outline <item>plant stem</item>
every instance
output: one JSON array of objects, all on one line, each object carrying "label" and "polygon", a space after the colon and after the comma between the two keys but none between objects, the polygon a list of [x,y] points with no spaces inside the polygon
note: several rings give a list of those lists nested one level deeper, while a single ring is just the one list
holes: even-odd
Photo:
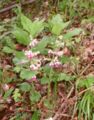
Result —
[{"label": "plant stem", "polygon": [[51,84],[52,72],[52,68],[51,68],[49,77],[48,90],[48,98],[50,98],[51,88],[50,84]]}]

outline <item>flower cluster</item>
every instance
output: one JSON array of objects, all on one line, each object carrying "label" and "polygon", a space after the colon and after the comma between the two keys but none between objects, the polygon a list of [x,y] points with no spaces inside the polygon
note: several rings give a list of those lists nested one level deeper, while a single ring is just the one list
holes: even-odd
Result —
[{"label": "flower cluster", "polygon": [[59,68],[63,65],[62,64],[58,59],[54,59],[54,60],[50,62],[49,66],[53,68]]},{"label": "flower cluster", "polygon": [[36,46],[38,43],[37,39],[33,39],[30,43],[29,45],[31,48]]},{"label": "flower cluster", "polygon": [[41,66],[41,62],[37,62],[36,64],[32,64],[30,65],[30,69],[34,71],[39,70],[39,69]]},{"label": "flower cluster", "polygon": [[48,53],[50,55],[54,55],[59,57],[63,55],[65,53],[62,51],[55,51],[49,50]]},{"label": "flower cluster", "polygon": [[28,59],[31,59],[37,56],[40,52],[39,51],[35,52],[33,52],[30,50],[26,51],[25,50],[25,54]]},{"label": "flower cluster", "polygon": [[31,80],[34,81],[38,80],[37,79],[36,75],[35,77],[34,75]]}]

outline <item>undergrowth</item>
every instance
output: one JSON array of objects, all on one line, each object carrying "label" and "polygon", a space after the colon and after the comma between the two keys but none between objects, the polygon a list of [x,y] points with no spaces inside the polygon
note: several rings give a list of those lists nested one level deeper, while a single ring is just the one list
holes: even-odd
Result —
[{"label": "undergrowth", "polygon": [[[31,20],[20,11],[20,8],[17,12],[19,11],[18,16],[10,20],[8,19],[0,23],[0,66],[0,110],[1,112],[9,107],[9,110],[6,112],[10,112],[10,114],[6,114],[6,119],[11,120],[21,120],[25,119],[34,120],[45,119],[50,117],[55,118],[55,112],[57,113],[58,102],[60,99],[60,92],[66,94],[62,97],[65,101],[65,106],[69,105],[69,109],[73,107],[73,111],[68,110],[66,111],[69,115],[69,120],[76,118],[79,120],[83,119],[84,120],[93,120],[94,116],[93,112],[94,106],[93,102],[94,100],[94,86],[93,88],[94,80],[93,82],[94,76],[91,70],[90,74],[88,71],[89,67],[92,67],[94,61],[93,56],[93,48],[84,46],[83,39],[90,33],[86,31],[80,26],[78,27],[72,27],[73,22],[71,19],[76,15],[81,17],[80,11],[84,9],[87,10],[88,8],[93,9],[92,5],[90,1],[87,2],[77,1],[76,0],[67,2],[65,0],[61,1],[58,1],[58,10],[63,11],[63,15],[57,14],[54,15],[46,20],[37,18]],[[67,21],[63,20],[64,14],[69,17],[70,20]],[[63,85],[65,91],[59,90],[59,85]],[[70,99],[74,100],[72,107],[68,100],[72,100]],[[57,118],[58,120],[61,118]]]}]

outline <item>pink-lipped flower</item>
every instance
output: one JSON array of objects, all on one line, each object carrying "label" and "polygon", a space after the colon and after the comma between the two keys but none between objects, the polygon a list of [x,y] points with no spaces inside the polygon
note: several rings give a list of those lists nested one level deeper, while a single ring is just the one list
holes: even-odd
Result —
[{"label": "pink-lipped flower", "polygon": [[29,46],[31,47],[35,47],[38,43],[37,39],[33,39],[30,43]]},{"label": "pink-lipped flower", "polygon": [[54,61],[50,62],[49,66],[53,68],[58,68],[62,66],[62,63],[58,61]]},{"label": "pink-lipped flower", "polygon": [[38,55],[40,52],[39,51],[34,53],[32,51],[28,50],[29,51],[25,51],[25,54],[28,59],[31,59]]},{"label": "pink-lipped flower", "polygon": [[28,59],[32,59],[34,56],[33,52],[29,50],[30,51],[25,51],[25,54]]},{"label": "pink-lipped flower", "polygon": [[33,81],[37,81],[37,77],[34,75],[31,80]]}]

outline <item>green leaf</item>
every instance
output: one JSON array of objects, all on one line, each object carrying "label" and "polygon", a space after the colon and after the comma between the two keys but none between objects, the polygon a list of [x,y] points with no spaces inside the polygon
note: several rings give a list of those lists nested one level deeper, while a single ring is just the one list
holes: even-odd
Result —
[{"label": "green leaf", "polygon": [[33,22],[25,16],[23,15],[21,15],[21,23],[24,29],[29,32],[32,36],[33,37],[35,37],[37,35],[44,29],[43,20],[39,21],[40,20],[36,20]]},{"label": "green leaf", "polygon": [[7,91],[6,91],[3,97],[5,100],[11,95],[14,89],[15,88],[11,88]]},{"label": "green leaf", "polygon": [[30,100],[33,102],[38,102],[40,100],[41,96],[42,95],[38,92],[36,91],[32,91],[34,92],[30,93]]},{"label": "green leaf", "polygon": [[13,40],[11,40],[9,36],[7,37],[6,37],[5,41],[6,39],[6,45],[11,48],[14,49],[15,49],[15,42],[14,44]]},{"label": "green leaf", "polygon": [[23,65],[29,62],[28,61],[27,59],[23,59],[15,57],[13,59],[13,63],[16,65]]},{"label": "green leaf", "polygon": [[49,21],[50,23],[54,25],[58,23],[62,23],[63,21],[60,14],[56,14],[58,15],[53,16],[51,21]]},{"label": "green leaf", "polygon": [[79,88],[82,87],[86,87],[86,88],[90,87],[94,85],[94,76],[87,76],[87,78],[85,79],[80,79],[77,81],[77,85]]},{"label": "green leaf", "polygon": [[69,39],[73,37],[74,36],[79,35],[82,31],[83,30],[79,28],[75,28],[75,29],[69,32],[64,35],[64,39]]},{"label": "green leaf", "polygon": [[37,21],[34,21],[31,27],[33,28],[30,30],[30,34],[34,37],[36,36],[44,29],[43,20],[39,21],[40,20],[35,20]]},{"label": "green leaf", "polygon": [[51,101],[51,100],[46,99],[45,101],[44,99],[44,103],[45,107],[47,107],[49,109],[53,109],[53,105]]},{"label": "green leaf", "polygon": [[69,25],[69,22],[65,23],[60,23],[62,24],[58,23],[60,24],[55,24],[52,29],[52,33],[58,35],[60,35],[61,31]]},{"label": "green leaf", "polygon": [[49,25],[51,29],[52,28],[51,32],[56,35],[60,35],[61,31],[68,26],[70,22],[68,22],[64,23],[60,15],[58,14],[55,16],[53,16],[52,20],[49,21]]},{"label": "green leaf", "polygon": [[24,53],[25,52],[20,51],[16,51],[15,53],[15,57],[13,58],[13,62],[15,65],[19,64],[23,64],[24,66],[24,64],[29,62],[29,61],[26,57]]},{"label": "green leaf", "polygon": [[46,48],[48,44],[49,46],[50,44],[55,42],[56,38],[57,37],[52,36],[50,37],[46,36],[42,38],[42,39],[34,49],[37,51],[40,51],[42,53],[48,53],[48,49]]},{"label": "green leaf", "polygon": [[19,89],[15,89],[15,91],[13,93],[13,97],[15,101],[15,102],[19,102],[20,100],[21,95],[19,91]]},{"label": "green leaf", "polygon": [[52,31],[53,34],[58,35],[61,33],[62,29],[62,25],[61,24],[57,24],[53,26]]},{"label": "green leaf", "polygon": [[29,32],[32,30],[32,21],[25,16],[26,15],[21,14],[21,23],[24,29],[25,30]]},{"label": "green leaf", "polygon": [[40,112],[38,110],[34,112],[32,116],[32,120],[39,120]]},{"label": "green leaf", "polygon": [[1,69],[0,70],[0,80],[1,82],[2,78],[3,73]]},{"label": "green leaf", "polygon": [[48,84],[50,82],[49,79],[50,78],[47,78],[46,76],[41,79],[41,84]]},{"label": "green leaf", "polygon": [[6,46],[3,48],[3,52],[10,54],[14,52],[14,50],[7,46]]},{"label": "green leaf", "polygon": [[20,74],[20,77],[23,79],[31,79],[35,74],[36,76],[36,72],[25,69],[23,69]]},{"label": "green leaf", "polygon": [[43,37],[43,38],[33,50],[43,52],[45,48],[49,42],[49,38],[47,37]]},{"label": "green leaf", "polygon": [[59,76],[58,82],[59,81],[63,81],[61,80],[68,81],[76,79],[75,78],[75,76],[73,76],[63,73],[62,72]]},{"label": "green leaf", "polygon": [[20,89],[25,92],[26,92],[30,91],[31,87],[29,83],[25,82],[20,85]]},{"label": "green leaf", "polygon": [[16,38],[18,43],[25,45],[28,45],[30,43],[30,39],[29,38],[28,33],[19,28],[17,28],[13,31],[13,35],[14,34]]},{"label": "green leaf", "polygon": [[60,59],[60,60],[63,64],[69,62],[70,62],[70,57],[66,56],[62,56]]},{"label": "green leaf", "polygon": [[17,66],[16,67],[15,66],[13,70],[17,73],[19,73],[21,71],[21,67]]}]

